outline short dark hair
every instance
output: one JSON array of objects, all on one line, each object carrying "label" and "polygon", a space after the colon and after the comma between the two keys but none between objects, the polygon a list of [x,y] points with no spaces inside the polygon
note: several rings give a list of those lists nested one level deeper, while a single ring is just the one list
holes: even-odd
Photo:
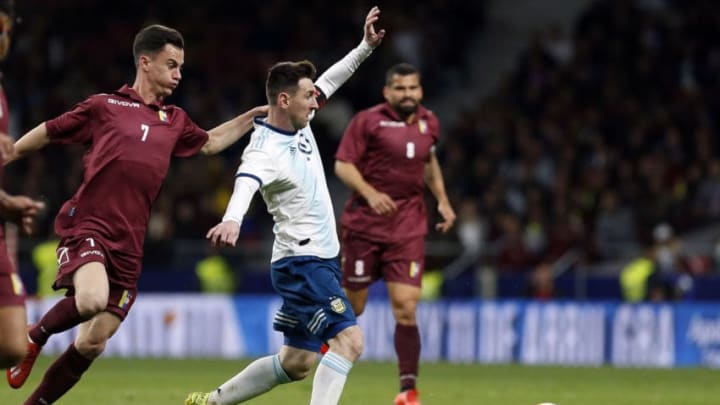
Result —
[{"label": "short dark hair", "polygon": [[133,51],[134,61],[136,66],[141,55],[146,54],[154,56],[160,52],[164,48],[166,44],[170,44],[180,49],[184,49],[184,40],[180,32],[172,28],[158,24],[154,24],[146,27],[139,31],[135,37],[133,44]]},{"label": "short dark hair", "polygon": [[293,93],[297,90],[299,81],[304,78],[308,78],[314,80],[316,73],[316,68],[313,63],[307,60],[303,60],[298,62],[280,62],[274,65],[269,69],[266,84],[266,96],[269,104],[273,105],[277,100],[278,95],[282,92],[286,92]]},{"label": "short dark hair", "polygon": [[416,74],[420,77],[420,72],[416,67],[411,64],[407,63],[399,63],[389,68],[386,73],[386,85],[391,85],[394,75],[404,76]]}]

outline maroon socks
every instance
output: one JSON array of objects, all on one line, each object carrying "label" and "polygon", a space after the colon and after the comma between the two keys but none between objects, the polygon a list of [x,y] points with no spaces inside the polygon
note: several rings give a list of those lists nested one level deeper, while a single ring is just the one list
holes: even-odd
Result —
[{"label": "maroon socks", "polygon": [[417,325],[404,325],[396,324],[394,339],[395,349],[398,357],[401,392],[416,388],[416,380],[418,373],[420,352],[421,346],[420,337]]},{"label": "maroon socks", "polygon": [[67,297],[61,300],[46,313],[37,324],[33,326],[29,332],[30,338],[37,344],[41,346],[46,343],[50,335],[62,332],[71,328],[85,321],[78,311],[75,302],[75,297]]},{"label": "maroon socks", "polygon": [[47,370],[40,384],[37,388],[24,404],[31,405],[50,404],[55,402],[79,381],[82,375],[89,367],[92,361],[84,357],[78,352],[72,343],[68,348]]}]

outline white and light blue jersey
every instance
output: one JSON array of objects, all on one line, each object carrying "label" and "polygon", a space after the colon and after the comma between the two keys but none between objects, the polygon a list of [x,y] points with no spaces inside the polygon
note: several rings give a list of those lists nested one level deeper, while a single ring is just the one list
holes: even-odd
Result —
[{"label": "white and light blue jersey", "polygon": [[323,165],[313,133],[309,125],[295,133],[273,127],[267,123],[265,118],[255,118],[255,127],[249,143],[243,152],[241,165],[238,169],[237,176],[246,176],[257,181],[268,211],[273,217],[275,224],[273,230],[275,237],[271,262],[287,257],[309,255],[323,258],[335,258],[339,252],[339,245],[333,208],[325,177]]}]

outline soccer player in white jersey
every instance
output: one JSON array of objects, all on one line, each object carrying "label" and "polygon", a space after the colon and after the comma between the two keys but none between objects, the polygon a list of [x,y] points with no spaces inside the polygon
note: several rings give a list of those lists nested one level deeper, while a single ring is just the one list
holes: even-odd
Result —
[{"label": "soccer player in white jersey", "polygon": [[185,405],[228,405],[240,403],[265,393],[277,385],[303,379],[310,373],[323,341],[329,346],[314,375],[310,405],[333,405],[338,403],[349,371],[363,350],[363,336],[340,283],[341,277],[338,260],[339,247],[332,204],[326,182],[321,159],[309,122],[316,110],[352,75],[359,65],[381,41],[386,32],[373,28],[381,12],[374,6],[366,16],[363,39],[360,44],[320,76],[314,85],[315,68],[310,61],[278,63],[270,69],[266,84],[269,112],[267,118],[256,120],[256,128],[244,153],[237,173],[234,191],[222,222],[211,229],[206,236],[214,245],[235,246],[243,218],[254,194],[259,188],[269,212],[273,217],[275,238],[271,262],[271,275],[274,288],[283,297],[283,304],[273,320],[273,327],[284,334],[285,343],[277,354],[257,359],[214,391],[209,393],[195,392],[186,397]]}]

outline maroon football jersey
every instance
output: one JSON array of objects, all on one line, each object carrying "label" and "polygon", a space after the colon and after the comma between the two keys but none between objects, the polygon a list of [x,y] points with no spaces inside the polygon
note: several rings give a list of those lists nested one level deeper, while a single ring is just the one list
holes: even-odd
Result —
[{"label": "maroon football jersey", "polygon": [[50,142],[66,144],[85,144],[89,146],[83,158],[84,174],[82,183],[72,198],[63,205],[56,218],[55,231],[61,237],[88,234],[100,235],[106,240],[111,251],[131,256],[142,257],[142,249],[152,205],[158,195],[172,156],[187,157],[198,153],[208,139],[208,133],[197,126],[182,109],[171,105],[145,104],[141,97],[130,87],[124,86],[112,94],[97,94],[76,105],[72,110],[46,122]]},{"label": "maroon football jersey", "polygon": [[424,200],[424,168],[430,157],[432,148],[439,138],[439,123],[432,111],[420,106],[413,122],[408,123],[401,118],[387,102],[357,113],[346,130],[336,154],[337,160],[354,164],[367,182],[379,191],[388,194],[399,207],[394,214],[381,216],[374,213],[367,204],[366,200],[354,191],[346,204],[341,219],[342,225],[376,240],[389,241],[427,234],[427,215]]}]

